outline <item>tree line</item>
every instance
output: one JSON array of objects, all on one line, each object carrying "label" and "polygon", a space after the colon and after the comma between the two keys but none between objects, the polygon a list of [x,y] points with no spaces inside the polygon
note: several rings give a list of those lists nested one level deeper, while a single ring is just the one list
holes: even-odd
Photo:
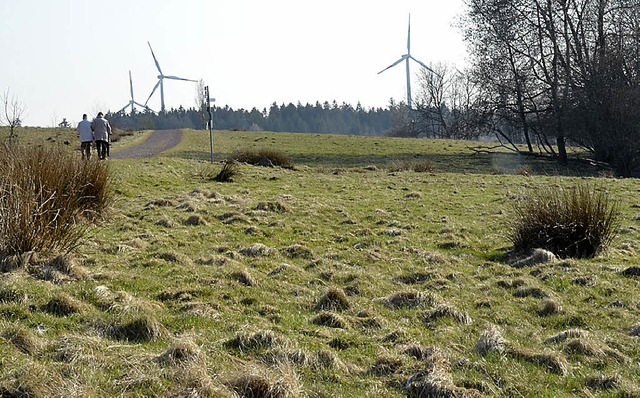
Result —
[{"label": "tree line", "polygon": [[[372,108],[366,109],[358,103],[354,108],[351,104],[333,102],[309,104],[273,104],[267,109],[234,109],[228,106],[220,107],[213,107],[213,125],[214,129],[289,132],[305,132],[362,135],[382,135],[392,130],[394,123],[394,115],[398,113],[401,106],[391,101],[387,108]],[[181,105],[179,108],[157,113],[149,111],[127,113],[123,112],[109,113],[105,115],[113,126],[123,129],[163,129],[186,128],[201,129],[206,128],[208,118],[205,107],[184,109]]]}]

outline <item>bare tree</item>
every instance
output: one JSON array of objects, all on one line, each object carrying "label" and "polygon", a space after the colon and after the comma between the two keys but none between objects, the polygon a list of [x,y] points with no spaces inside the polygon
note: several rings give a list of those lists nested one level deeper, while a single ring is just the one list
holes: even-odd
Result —
[{"label": "bare tree", "polygon": [[12,142],[15,138],[15,128],[21,126],[22,122],[22,117],[27,107],[14,95],[10,95],[10,91],[8,88],[0,99],[3,104],[3,112],[0,116],[0,120],[10,128],[9,142]]},{"label": "bare tree", "polygon": [[640,65],[638,61],[640,53],[640,3],[636,0],[465,0],[468,12],[462,26],[474,59],[473,66],[474,76],[485,97],[493,107],[494,117],[500,120],[506,131],[523,135],[531,153],[533,142],[528,139],[536,136],[539,148],[557,157],[562,164],[567,162],[566,141],[570,140],[592,151],[596,159],[611,163],[623,175],[637,174],[640,163],[640,126]]}]

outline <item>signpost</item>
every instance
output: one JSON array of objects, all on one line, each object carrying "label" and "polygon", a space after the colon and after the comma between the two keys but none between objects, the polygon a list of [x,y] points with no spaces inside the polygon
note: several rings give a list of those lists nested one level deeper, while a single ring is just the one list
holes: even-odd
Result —
[{"label": "signpost", "polygon": [[213,117],[211,107],[211,102],[215,102],[215,97],[214,99],[210,99],[209,91],[209,87],[205,86],[206,99],[207,103],[207,110],[209,118],[208,124],[210,136],[210,160],[212,164],[214,160],[213,153],[213,142],[212,131]]}]

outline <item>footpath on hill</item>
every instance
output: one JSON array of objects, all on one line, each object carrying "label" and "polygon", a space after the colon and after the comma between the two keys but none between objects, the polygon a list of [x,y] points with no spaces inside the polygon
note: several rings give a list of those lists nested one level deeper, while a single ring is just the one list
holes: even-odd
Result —
[{"label": "footpath on hill", "polygon": [[155,130],[146,140],[135,146],[111,153],[109,158],[118,159],[150,158],[176,146],[182,140],[182,130],[177,129],[175,130]]}]

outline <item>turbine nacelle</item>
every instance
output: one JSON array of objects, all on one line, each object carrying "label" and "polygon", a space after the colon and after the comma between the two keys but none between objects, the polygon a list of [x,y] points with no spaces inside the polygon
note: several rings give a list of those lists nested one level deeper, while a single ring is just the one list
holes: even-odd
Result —
[{"label": "turbine nacelle", "polygon": [[406,62],[406,68],[407,90],[407,105],[410,109],[412,105],[410,78],[410,70],[409,61],[412,60],[414,61],[424,68],[433,73],[437,75],[437,73],[435,72],[425,64],[412,56],[410,52],[410,14],[409,17],[408,29],[407,44],[407,53],[402,55],[399,59],[390,65],[377,73],[379,74],[395,66],[404,61]]},{"label": "turbine nacelle", "polygon": [[158,87],[160,87],[161,105],[161,111],[165,111],[164,89],[164,85],[163,83],[164,79],[188,81],[191,82],[196,82],[198,81],[179,77],[176,76],[164,75],[159,64],[151,46],[149,41],[148,45],[150,49],[154,62],[159,73],[159,75],[157,75],[158,81],[155,85],[145,103],[145,106],[153,95]]}]

